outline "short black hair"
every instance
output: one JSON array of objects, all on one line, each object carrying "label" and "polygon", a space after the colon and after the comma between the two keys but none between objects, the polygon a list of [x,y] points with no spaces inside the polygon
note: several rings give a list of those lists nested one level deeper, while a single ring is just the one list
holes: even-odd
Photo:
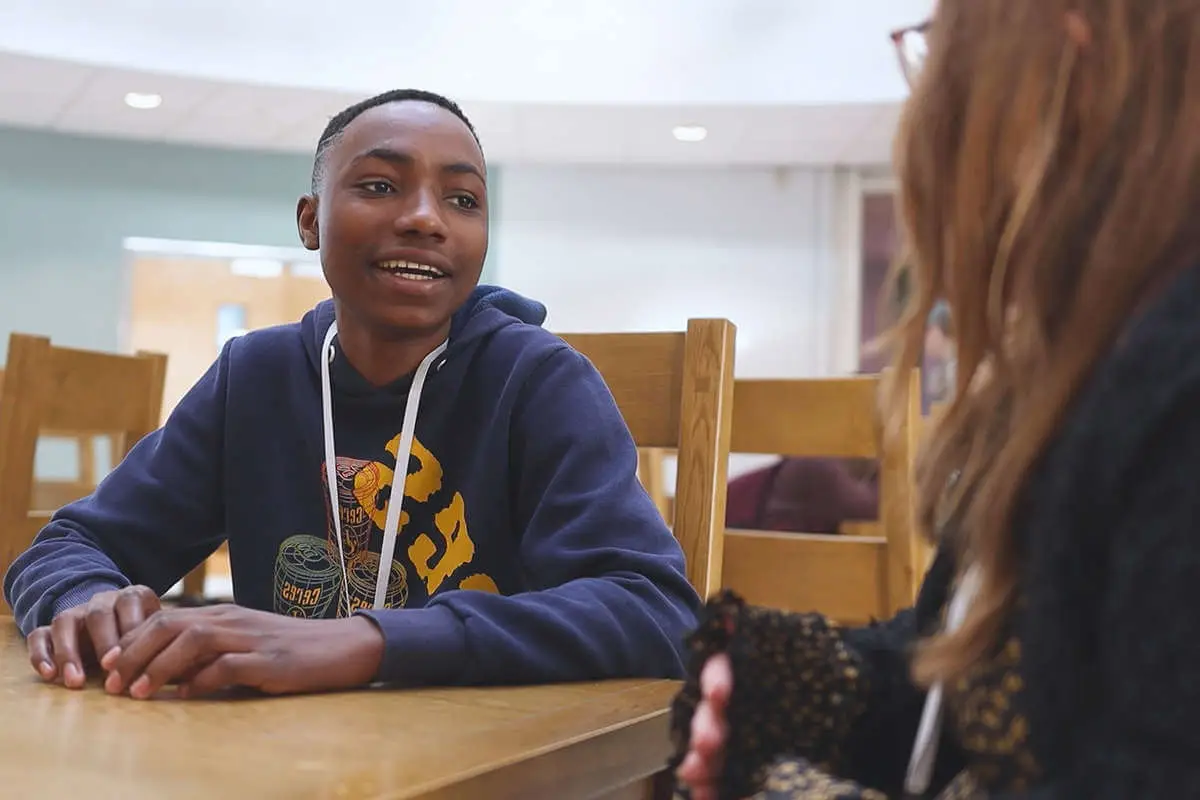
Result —
[{"label": "short black hair", "polygon": [[415,89],[397,89],[381,93],[352,105],[331,118],[319,140],[315,151],[311,183],[312,193],[317,194],[323,176],[325,156],[329,148],[339,140],[348,125],[361,114],[375,107],[397,102],[423,102],[433,104],[450,112],[465,124],[482,151],[482,146],[474,127],[457,103],[441,95],[427,91]]}]

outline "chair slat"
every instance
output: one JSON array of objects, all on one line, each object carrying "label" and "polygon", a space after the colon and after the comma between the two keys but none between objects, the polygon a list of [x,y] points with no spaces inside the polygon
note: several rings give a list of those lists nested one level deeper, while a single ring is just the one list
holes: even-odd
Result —
[{"label": "chair slat", "polygon": [[794,612],[818,611],[845,624],[859,624],[879,616],[887,601],[884,589],[887,569],[886,539],[874,537],[849,537],[729,530],[725,534],[725,584],[736,589],[749,603]]},{"label": "chair slat", "polygon": [[879,381],[873,377],[854,377],[841,379],[797,380],[737,380],[734,390],[733,453],[777,453],[805,457],[857,457],[874,458],[880,453],[876,409]]}]

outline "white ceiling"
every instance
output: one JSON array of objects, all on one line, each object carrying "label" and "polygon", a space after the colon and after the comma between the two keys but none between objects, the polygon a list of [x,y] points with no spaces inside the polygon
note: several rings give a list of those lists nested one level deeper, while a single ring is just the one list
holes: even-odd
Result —
[{"label": "white ceiling", "polygon": [[[309,153],[329,116],[371,92],[394,87],[424,87],[456,98],[476,124],[490,160],[498,162],[707,164],[878,164],[886,161],[904,88],[887,35],[890,28],[922,19],[934,0],[439,0],[344,0],[334,6],[317,0],[105,0],[102,12],[93,0],[3,0],[0,4],[0,123],[81,133]],[[128,91],[153,92],[164,97],[162,107],[148,112],[126,108],[122,99]],[[671,127],[682,124],[702,124],[710,133],[704,142],[683,144],[672,139]]]}]

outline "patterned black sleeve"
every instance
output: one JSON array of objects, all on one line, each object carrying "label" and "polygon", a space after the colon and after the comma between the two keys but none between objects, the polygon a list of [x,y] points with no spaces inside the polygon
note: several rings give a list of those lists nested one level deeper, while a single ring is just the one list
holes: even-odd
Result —
[{"label": "patterned black sleeve", "polygon": [[727,651],[736,677],[728,709],[729,734],[719,796],[739,799],[753,794],[766,780],[769,766],[782,754],[800,754],[818,770],[836,769],[844,741],[865,705],[868,689],[859,657],[844,644],[842,629],[819,614],[789,614],[748,606],[728,591],[708,603],[699,628],[690,639],[691,661],[687,683],[675,700],[672,712],[672,732],[676,753],[670,765],[676,768],[687,750],[692,716],[699,699],[699,671],[711,655]]},{"label": "patterned black sleeve", "polygon": [[[687,681],[673,703],[671,726],[675,754],[669,765],[676,768],[688,750],[692,717],[699,700],[699,672],[712,654],[728,653],[735,678],[727,714],[729,730],[719,791],[721,799],[750,797],[765,784],[772,764],[784,757],[784,763],[803,763],[807,770],[839,777],[881,793],[863,797],[901,796],[904,773],[925,694],[910,681],[908,655],[920,632],[936,624],[953,572],[951,557],[945,552],[939,554],[925,580],[915,609],[907,609],[891,619],[860,627],[844,628],[816,613],[794,614],[747,606],[736,594],[725,592],[707,603],[698,630],[689,638],[690,658]],[[944,736],[934,777],[933,787],[943,787],[963,767],[957,748]]]}]

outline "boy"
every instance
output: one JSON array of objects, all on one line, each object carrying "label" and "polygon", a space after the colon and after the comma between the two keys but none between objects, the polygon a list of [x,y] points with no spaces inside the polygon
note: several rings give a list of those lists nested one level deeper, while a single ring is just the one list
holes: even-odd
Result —
[{"label": "boy", "polygon": [[[540,327],[545,308],[506,291],[477,286],[488,243],[486,168],[474,130],[455,104],[430,93],[398,90],[366,100],[333,118],[316,148],[312,192],[299,200],[297,219],[303,246],[318,251],[333,295],[297,323],[233,339],[160,430],[139,443],[93,495],[61,510],[5,576],[4,591],[27,638],[31,662],[43,679],[75,688],[85,685],[84,664],[99,661],[108,691],[145,699],[168,683],[188,697],[240,685],[274,693],[342,689],[378,682],[406,685],[536,682],[682,674],[682,638],[694,624],[699,600],[686,580],[682,552],[637,481],[634,443],[598,373],[585,359]],[[237,605],[161,611],[157,597],[228,538]]]}]

